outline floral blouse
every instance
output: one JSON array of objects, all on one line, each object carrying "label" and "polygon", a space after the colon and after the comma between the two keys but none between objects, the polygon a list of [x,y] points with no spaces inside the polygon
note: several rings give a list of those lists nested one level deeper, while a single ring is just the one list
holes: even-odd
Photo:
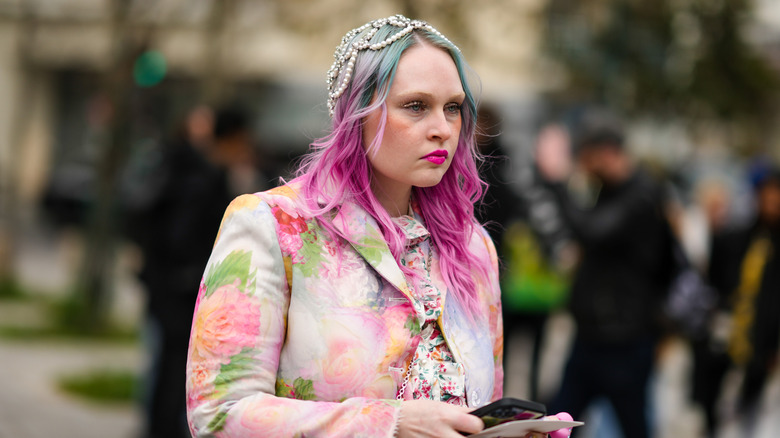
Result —
[{"label": "floral blouse", "polygon": [[422,313],[421,320],[425,321],[421,333],[421,338],[412,360],[410,374],[403,391],[412,391],[404,398],[437,400],[466,407],[465,387],[465,373],[462,366],[457,363],[445,340],[437,323],[442,311],[442,291],[433,285],[430,276],[432,256],[430,235],[418,217],[406,215],[392,219],[407,236],[407,250],[400,262],[419,274],[418,287],[414,289],[415,309]]}]

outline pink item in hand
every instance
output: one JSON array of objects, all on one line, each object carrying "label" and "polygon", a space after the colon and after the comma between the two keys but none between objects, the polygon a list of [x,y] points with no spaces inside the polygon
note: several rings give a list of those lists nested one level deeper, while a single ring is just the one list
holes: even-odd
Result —
[{"label": "pink item in hand", "polygon": [[[556,431],[551,432],[549,435],[550,438],[569,438],[571,432],[571,428],[563,428],[565,429],[560,429]],[[571,415],[565,412],[562,412],[555,415],[559,420],[564,421],[572,421],[573,419]]]}]

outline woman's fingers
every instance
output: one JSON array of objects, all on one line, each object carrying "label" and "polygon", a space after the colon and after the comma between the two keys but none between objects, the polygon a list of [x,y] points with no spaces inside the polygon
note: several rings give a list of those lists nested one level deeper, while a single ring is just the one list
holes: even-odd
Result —
[{"label": "woman's fingers", "polygon": [[[427,437],[448,438],[462,438],[461,433],[468,434],[478,433],[483,430],[484,424],[480,418],[470,414],[470,408],[451,405],[440,402],[425,400],[415,400],[411,401],[404,401],[401,406],[401,413],[398,425],[398,438],[423,438]],[[551,433],[549,438],[567,438],[570,434],[570,429],[564,428]],[[560,413],[554,416],[550,416],[543,418],[549,420],[571,420],[571,416],[566,413]],[[536,433],[527,434],[525,438],[548,438],[546,433]]]},{"label": "woman's fingers", "polygon": [[435,437],[454,437],[462,438],[461,432],[469,434],[478,432],[483,429],[483,424],[481,419],[468,413],[470,409],[440,402],[425,400],[403,401],[401,408],[401,414],[398,424],[398,438]]},{"label": "woman's fingers", "polygon": [[452,406],[458,409],[452,411],[453,419],[451,424],[454,429],[460,432],[463,432],[471,434],[479,432],[484,429],[484,423],[479,417],[469,414],[472,409],[464,407],[458,407]]}]

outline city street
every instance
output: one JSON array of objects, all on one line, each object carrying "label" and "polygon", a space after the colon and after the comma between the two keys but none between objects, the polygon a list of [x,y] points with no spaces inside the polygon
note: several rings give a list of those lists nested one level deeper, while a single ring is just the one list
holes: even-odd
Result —
[{"label": "city street", "polygon": [[[0,434],[1,438],[137,438],[141,418],[138,406],[130,404],[115,406],[85,401],[64,393],[57,388],[58,377],[98,370],[117,370],[141,373],[145,365],[145,355],[140,343],[112,343],[77,340],[20,340],[0,338]],[[654,400],[651,414],[656,418],[656,438],[700,437],[702,420],[700,412],[685,402],[685,392],[690,355],[683,342],[672,341],[662,349],[661,360],[653,384]],[[21,274],[21,280],[36,290],[54,290],[57,283],[67,283],[70,259],[78,250],[71,237],[50,241],[35,233],[24,240],[18,259],[17,269]],[[571,321],[564,313],[550,318],[542,355],[541,393],[548,395],[555,390],[570,341],[573,328]],[[113,303],[114,313],[127,323],[140,320],[141,294],[128,269],[126,257],[120,257],[116,277],[118,282]],[[520,335],[507,349],[506,396],[527,397],[526,375],[528,371],[527,355],[531,344]],[[765,393],[766,402],[756,424],[756,438],[775,438],[780,426],[780,376],[776,375]],[[0,302],[0,319],[5,325],[38,326],[45,324],[45,314],[25,302]],[[583,438],[618,438],[608,412],[599,405],[583,419],[591,426]],[[744,437],[733,420],[721,432],[720,438],[740,438]]]}]

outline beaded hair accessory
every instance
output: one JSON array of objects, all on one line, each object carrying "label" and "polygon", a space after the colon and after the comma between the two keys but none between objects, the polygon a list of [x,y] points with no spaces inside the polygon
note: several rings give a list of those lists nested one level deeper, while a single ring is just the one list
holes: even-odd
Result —
[{"label": "beaded hair accessory", "polygon": [[[328,108],[331,118],[334,113],[336,102],[349,86],[358,53],[362,50],[379,51],[416,29],[424,29],[441,38],[457,50],[460,50],[437,30],[425,21],[412,20],[400,14],[395,16],[374,20],[348,32],[342,39],[334,54],[335,60],[327,74],[328,96]],[[369,43],[379,29],[388,24],[401,29],[383,41],[375,43]],[[366,30],[367,31],[363,36],[353,42],[352,39]],[[338,79],[343,69],[344,73],[343,78],[339,84]]]}]

